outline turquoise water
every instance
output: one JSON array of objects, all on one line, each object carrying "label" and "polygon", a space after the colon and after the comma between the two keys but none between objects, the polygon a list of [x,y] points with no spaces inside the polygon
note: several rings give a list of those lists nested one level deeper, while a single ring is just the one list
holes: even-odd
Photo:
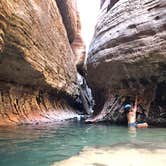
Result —
[{"label": "turquoise water", "polygon": [[4,127],[0,129],[0,166],[47,166],[57,161],[63,160],[75,155],[79,152],[85,147],[97,146],[98,147],[106,146],[110,145],[127,143],[134,144],[143,144],[151,146],[156,147],[166,148],[166,128],[157,128],[139,129],[138,128],[136,132],[132,131],[128,131],[128,127],[105,125],[101,124],[95,125],[76,123],[70,122],[66,122],[62,124],[49,124],[33,126]]}]

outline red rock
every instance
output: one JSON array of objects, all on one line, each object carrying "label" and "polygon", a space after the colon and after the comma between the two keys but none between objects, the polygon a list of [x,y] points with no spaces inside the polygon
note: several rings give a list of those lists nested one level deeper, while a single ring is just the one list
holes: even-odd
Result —
[{"label": "red rock", "polygon": [[78,88],[76,84],[76,68],[75,55],[74,55],[69,41],[74,41],[78,30],[77,23],[77,9],[75,5],[74,8],[67,8],[74,5],[76,1],[64,1],[63,9],[69,12],[72,17],[68,17],[67,14],[65,19],[67,22],[68,27],[64,26],[64,22],[57,6],[56,1],[52,0],[40,0],[42,1],[29,0],[11,1],[1,0],[0,7],[0,77],[0,124],[36,123],[46,121],[52,121],[69,117],[76,115],[65,99],[69,98],[74,101],[74,96],[78,94]]},{"label": "red rock", "polygon": [[[73,52],[75,56],[75,61],[78,71],[82,74],[84,69],[85,51],[85,45],[82,39],[81,32],[81,25],[79,13],[77,10],[77,5],[76,0],[71,0],[73,1],[67,0],[56,0],[59,10],[62,16],[63,22],[65,26],[68,36],[69,41],[71,45]],[[73,10],[74,9],[76,10]]]}]

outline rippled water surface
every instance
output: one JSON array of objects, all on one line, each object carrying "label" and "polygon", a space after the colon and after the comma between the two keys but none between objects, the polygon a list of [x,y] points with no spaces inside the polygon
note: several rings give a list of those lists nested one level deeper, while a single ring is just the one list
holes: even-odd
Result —
[{"label": "rippled water surface", "polygon": [[33,126],[6,127],[0,127],[0,166],[47,166],[52,164],[55,162],[63,160],[77,154],[85,147],[106,147],[112,145],[121,145],[126,144],[137,145],[141,145],[153,148],[153,149],[157,148],[166,149],[166,128],[155,128],[141,129],[137,129],[137,131],[128,131],[128,127],[105,125],[93,125],[69,122],[69,123],[66,122],[62,124],[49,124]]}]

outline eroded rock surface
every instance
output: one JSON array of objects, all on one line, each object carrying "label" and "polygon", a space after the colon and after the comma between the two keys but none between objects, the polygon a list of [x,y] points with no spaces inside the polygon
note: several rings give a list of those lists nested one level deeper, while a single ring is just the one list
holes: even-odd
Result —
[{"label": "eroded rock surface", "polygon": [[[73,114],[72,109],[64,99],[57,99],[57,96],[65,97],[74,99],[74,95],[78,95],[78,88],[76,84],[76,74],[75,55],[74,55],[69,41],[73,42],[77,33],[77,10],[76,6],[69,9],[61,4],[64,10],[67,10],[76,17],[68,18],[68,14],[66,17],[67,24],[71,29],[65,26],[59,9],[55,0],[40,0],[42,1],[29,0],[11,1],[1,0],[0,7],[0,84],[0,88],[1,92],[0,97],[0,123],[7,124],[11,122],[13,123],[36,122],[54,120],[62,113],[55,110],[63,110],[63,107]],[[65,3],[74,4],[75,0]],[[49,98],[53,95],[53,99]]]},{"label": "eroded rock surface", "polygon": [[[162,91],[165,91],[166,73],[166,6],[166,0],[141,0],[143,1],[135,0],[127,0],[111,1],[107,0],[103,1],[101,10],[96,27],[96,30],[89,51],[89,56],[87,64],[88,68],[88,80],[93,90],[96,100],[96,111],[100,112],[103,106],[110,98],[113,94],[112,100],[116,99],[115,95],[122,96],[130,96],[133,101],[135,95],[139,95],[139,103],[145,110],[150,123],[156,122],[156,124],[162,123],[166,123],[166,95],[159,91],[162,83]],[[124,99],[118,105],[122,107]]]},{"label": "eroded rock surface", "polygon": [[75,56],[75,62],[78,70],[82,75],[84,68],[83,70],[84,65],[85,55],[85,47],[84,43],[82,39],[81,32],[81,25],[79,13],[77,10],[73,10],[73,9],[77,9],[77,4],[76,0],[71,0],[73,1],[67,0],[56,0],[59,10],[62,16],[63,22],[67,31],[68,38]]},{"label": "eroded rock surface", "polygon": [[86,52],[85,49],[86,51],[85,45],[82,39],[81,32],[81,25],[79,13],[77,11],[77,34],[76,32],[75,38],[73,42],[71,44],[72,49],[75,56],[75,61],[77,69],[80,74],[84,76],[85,72],[85,63],[84,65],[85,60],[85,56]]},{"label": "eroded rock surface", "polygon": [[75,9],[76,9],[76,4],[77,6],[76,0],[71,0],[73,1],[67,0],[56,0],[57,4],[63,20],[63,22],[67,31],[68,38],[71,44],[73,42],[77,33],[77,10],[72,10]]},{"label": "eroded rock surface", "polygon": [[0,99],[0,125],[5,125],[26,124],[36,124],[46,122],[61,121],[69,119],[71,119],[78,116],[75,111],[69,104],[66,99],[67,99],[66,96],[59,93],[54,93],[56,92],[51,89],[46,89],[42,88],[38,89],[32,87],[28,87],[20,85],[15,85],[8,83],[2,83],[1,81],[1,88]]}]

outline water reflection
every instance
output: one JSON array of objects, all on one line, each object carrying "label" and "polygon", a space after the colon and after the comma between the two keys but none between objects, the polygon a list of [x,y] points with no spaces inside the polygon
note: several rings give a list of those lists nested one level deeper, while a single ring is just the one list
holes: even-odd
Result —
[{"label": "water reflection", "polygon": [[[12,142],[15,141],[26,141],[32,140],[30,141],[36,140],[43,136],[44,137],[50,136],[50,134],[55,134],[56,130],[60,128],[62,125],[62,124],[57,124],[51,125],[53,124],[50,124],[46,125],[37,125],[17,126],[10,126],[0,127],[0,141],[7,141],[7,140]],[[63,126],[65,126],[65,124],[63,124]]]},{"label": "water reflection", "polygon": [[46,166],[51,165],[52,163],[66,159],[78,153],[86,147],[109,147],[110,145],[131,143],[129,144],[140,144],[142,145],[147,144],[156,148],[166,148],[166,129],[150,129],[137,129],[137,132],[129,131],[127,127],[120,126],[102,125],[103,124],[95,125],[77,123],[63,122],[63,124],[49,124],[33,126],[28,126],[6,127],[0,128],[0,166],[37,166],[35,165]]},{"label": "water reflection", "polygon": [[132,142],[135,141],[136,135],[137,137],[137,132],[135,127],[130,128],[132,127],[128,128],[128,133],[130,137]]}]

